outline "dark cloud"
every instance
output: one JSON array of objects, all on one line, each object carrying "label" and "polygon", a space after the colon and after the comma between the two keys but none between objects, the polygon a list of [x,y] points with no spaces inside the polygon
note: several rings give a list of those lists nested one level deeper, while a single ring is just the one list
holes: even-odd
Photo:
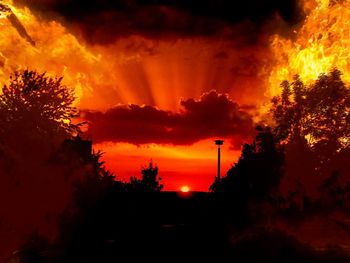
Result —
[{"label": "dark cloud", "polygon": [[213,91],[203,94],[199,100],[191,99],[181,101],[182,109],[179,113],[173,113],[168,111],[164,111],[151,106],[137,106],[139,105],[118,106],[110,109],[105,112],[97,112],[87,111],[83,112],[83,117],[88,121],[89,125],[87,134],[90,134],[95,142],[126,142],[136,144],[143,144],[152,143],[182,145],[195,143],[200,140],[216,137],[220,137],[231,138],[235,142],[234,146],[240,146],[243,139],[248,138],[254,133],[252,117],[235,102],[231,100],[225,95]]},{"label": "dark cloud", "polygon": [[26,0],[16,0],[15,3],[29,6],[34,10],[38,11],[47,18],[52,18],[53,14],[57,14],[71,25],[89,41],[95,43],[109,43],[120,37],[135,34],[139,34],[151,37],[156,37],[173,35],[182,36],[209,36],[217,34],[228,33],[233,37],[238,33],[234,30],[230,32],[231,26],[244,21],[251,21],[255,26],[242,31],[251,36],[258,35],[262,25],[277,14],[285,21],[290,24],[296,23],[300,17],[300,11],[298,7],[298,0],[250,0],[244,1],[222,0],[138,0],[87,0],[83,1],[63,0],[40,0],[36,1]]}]

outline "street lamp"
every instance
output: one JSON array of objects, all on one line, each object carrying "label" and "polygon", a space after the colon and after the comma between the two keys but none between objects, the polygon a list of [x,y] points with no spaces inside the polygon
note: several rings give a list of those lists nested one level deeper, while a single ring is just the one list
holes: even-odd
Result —
[{"label": "street lamp", "polygon": [[215,143],[218,147],[218,161],[217,176],[218,183],[220,186],[221,181],[220,174],[220,156],[221,158],[220,146],[223,145],[224,141],[225,140],[215,140]]}]

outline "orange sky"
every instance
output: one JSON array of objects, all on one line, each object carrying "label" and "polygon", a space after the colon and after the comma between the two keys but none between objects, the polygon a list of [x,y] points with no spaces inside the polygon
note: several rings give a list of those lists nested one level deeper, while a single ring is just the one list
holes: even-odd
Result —
[{"label": "orange sky", "polygon": [[[208,92],[214,89],[219,93],[228,94],[230,101],[244,107],[257,107],[266,100],[265,94],[269,63],[269,48],[264,34],[251,41],[249,32],[245,33],[243,29],[255,31],[255,25],[249,22],[227,28],[214,37],[203,36],[150,38],[139,34],[129,34],[107,44],[89,43],[58,20],[46,20],[26,8],[12,6],[10,0],[6,0],[25,28],[32,41],[20,36],[18,31],[4,15],[0,17],[0,81],[4,84],[14,69],[28,68],[64,77],[63,82],[76,90],[77,107],[82,110],[97,110],[103,112],[119,105],[151,105],[156,109],[182,115],[185,110],[180,100],[200,99],[203,93]],[[162,144],[144,144],[140,146],[119,142],[95,144],[95,149],[100,149],[105,152],[106,166],[121,178],[126,179],[133,175],[139,175],[141,166],[146,165],[151,158],[159,167],[160,175],[164,178],[165,190],[176,190],[186,183],[193,190],[207,190],[216,174],[216,147],[213,142],[217,133],[211,132],[207,135],[179,146],[174,142],[166,142]],[[231,150],[231,145],[228,141],[223,147],[222,174],[224,174],[233,162],[237,160],[239,152]],[[208,115],[214,109],[207,108]],[[243,140],[234,142],[240,146]],[[206,119],[200,116],[204,124]],[[97,141],[91,136],[92,141]]]},{"label": "orange sky", "polygon": [[[306,9],[310,14],[305,18],[304,25],[297,30],[293,30],[302,16],[298,15],[298,6],[273,5],[279,1],[270,1],[270,6],[258,1],[252,1],[261,9],[253,10],[247,1],[218,1],[218,6],[206,5],[187,6],[186,1],[172,1],[180,5],[155,5],[145,6],[133,1],[125,1],[124,13],[120,11],[121,6],[114,6],[114,1],[102,1],[101,10],[85,9],[75,1],[26,1],[3,0],[19,21],[10,20],[8,11],[0,13],[0,82],[5,84],[13,70],[28,68],[64,77],[63,83],[75,90],[77,98],[76,106],[84,112],[96,110],[105,120],[98,123],[104,125],[101,133],[96,124],[91,139],[102,144],[95,144],[95,148],[105,151],[106,166],[124,179],[139,173],[140,167],[152,159],[158,164],[167,191],[178,189],[185,183],[195,190],[207,190],[216,172],[216,148],[212,141],[217,136],[222,137],[222,132],[226,127],[225,139],[234,140],[235,147],[251,140],[247,127],[251,124],[257,112],[264,112],[261,106],[280,90],[279,83],[298,73],[306,80],[314,79],[321,72],[325,72],[335,65],[344,72],[348,72],[349,56],[344,41],[348,41],[348,2],[344,8],[337,4],[328,5],[329,0],[310,1],[321,4],[318,8]],[[230,114],[217,122],[212,113],[219,104],[203,103],[203,94],[215,89],[217,96],[227,93],[227,100],[222,100],[218,97],[215,102],[229,103]],[[231,145],[228,141],[223,148],[223,175],[240,154],[231,150]],[[135,110],[142,113],[152,113],[165,119],[154,123],[147,129],[141,125],[147,125],[151,118],[143,122],[143,115],[131,115]],[[127,138],[128,132],[133,135],[149,133],[141,142]],[[131,125],[126,116],[120,116],[122,106],[128,115],[139,117],[140,123],[133,119]],[[58,14],[66,9],[60,9],[61,4],[69,6],[75,10]],[[166,134],[164,138],[155,133],[160,130]],[[49,8],[50,13],[41,12],[43,7]],[[228,7],[234,13],[226,17]],[[12,3],[21,3],[25,5],[15,7]],[[104,114],[119,107],[113,114]],[[142,105],[153,106],[148,111]],[[219,113],[227,112],[224,106]],[[218,123],[218,130],[211,129]],[[158,140],[151,135],[162,137]],[[119,130],[123,133],[114,136]],[[232,3],[239,5],[234,9]],[[179,102],[186,101],[187,106]],[[211,108],[206,105],[216,105]],[[212,15],[205,15],[213,11]]]}]

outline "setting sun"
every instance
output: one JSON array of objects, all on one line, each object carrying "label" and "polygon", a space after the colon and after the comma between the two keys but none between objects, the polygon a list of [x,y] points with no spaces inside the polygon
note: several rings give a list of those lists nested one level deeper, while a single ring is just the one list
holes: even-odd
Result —
[{"label": "setting sun", "polygon": [[186,185],[185,185],[181,187],[181,192],[186,193],[190,191],[190,188]]}]

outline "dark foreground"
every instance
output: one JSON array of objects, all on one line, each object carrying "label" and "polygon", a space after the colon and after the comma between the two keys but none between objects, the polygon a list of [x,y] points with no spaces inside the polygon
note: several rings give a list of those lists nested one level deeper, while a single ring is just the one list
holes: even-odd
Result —
[{"label": "dark foreground", "polygon": [[266,219],[263,223],[252,222],[261,215],[256,215],[254,220],[246,215],[246,209],[238,204],[226,203],[224,197],[206,193],[199,193],[181,194],[173,192],[161,192],[163,193],[145,194],[119,193],[111,194],[95,204],[87,203],[85,209],[81,211],[73,211],[62,219],[59,241],[50,244],[37,238],[31,241],[13,258],[14,262],[108,262],[172,262],[176,261],[209,262],[350,262],[350,257],[341,249],[331,249],[317,250],[267,223]]}]

